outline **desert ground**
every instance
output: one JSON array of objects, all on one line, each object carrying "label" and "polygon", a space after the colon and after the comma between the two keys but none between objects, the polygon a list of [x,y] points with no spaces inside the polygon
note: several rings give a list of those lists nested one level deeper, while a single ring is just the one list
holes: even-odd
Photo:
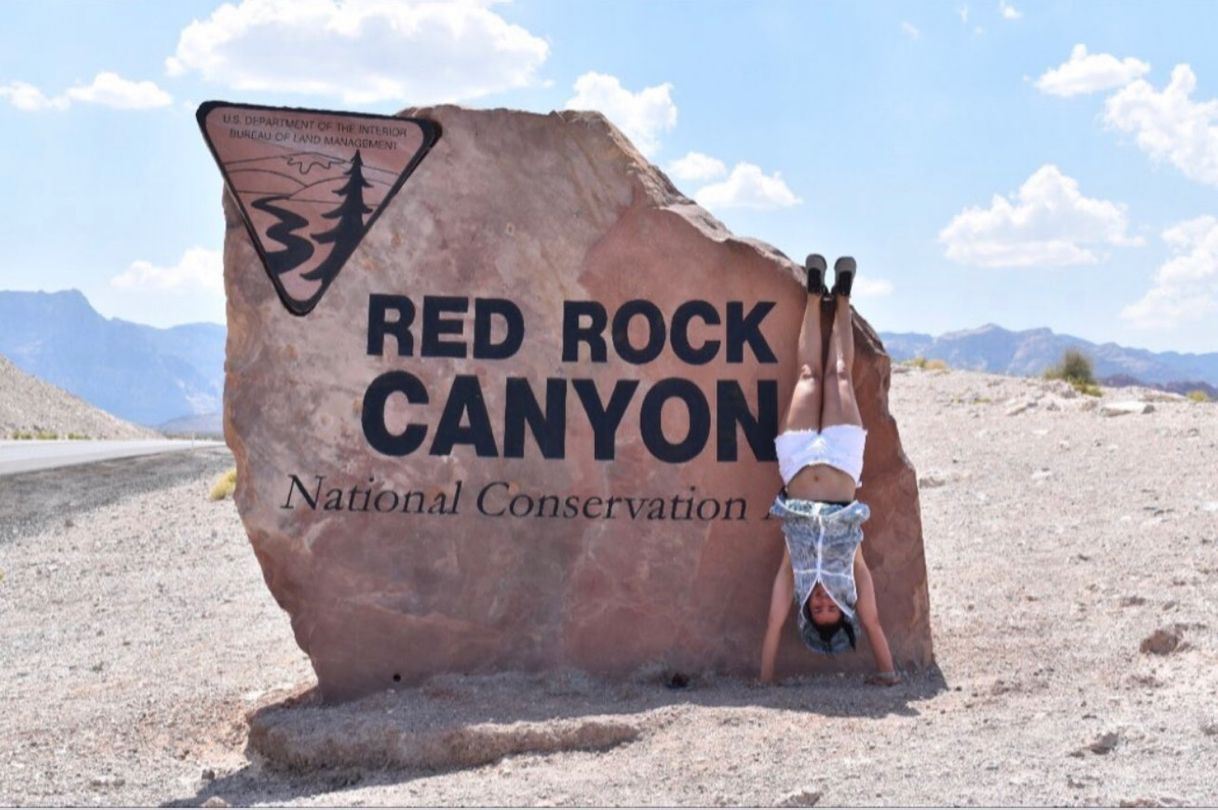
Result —
[{"label": "desert ground", "polygon": [[[209,501],[209,487],[233,462],[225,449],[117,461],[0,479],[0,805],[786,805],[988,804],[1168,806],[1218,803],[1218,408],[1138,389],[1106,389],[1101,399],[1077,395],[1065,383],[899,366],[890,397],[905,448],[919,475],[937,669],[911,674],[896,688],[864,686],[861,677],[808,677],[764,687],[703,672],[682,689],[668,689],[660,672],[610,684],[576,673],[452,676],[330,709],[308,701],[311,670],[263,581],[231,500]],[[1123,400],[1151,412],[1104,416],[1105,407]]]}]

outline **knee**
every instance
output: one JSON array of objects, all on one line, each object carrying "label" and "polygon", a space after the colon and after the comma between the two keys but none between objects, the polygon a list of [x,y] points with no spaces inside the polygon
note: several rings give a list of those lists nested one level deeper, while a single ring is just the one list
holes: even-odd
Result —
[{"label": "knee", "polygon": [[851,364],[840,358],[833,362],[832,366],[827,371],[825,383],[828,385],[843,386],[843,385],[853,387]]},{"label": "knee", "polygon": [[823,374],[819,369],[815,369],[808,364],[801,364],[799,372],[799,383],[811,387],[818,387],[822,382]]}]

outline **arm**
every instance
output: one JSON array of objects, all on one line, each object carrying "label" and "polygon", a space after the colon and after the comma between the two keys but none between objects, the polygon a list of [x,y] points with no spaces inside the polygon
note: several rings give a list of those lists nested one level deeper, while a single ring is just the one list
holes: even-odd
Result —
[{"label": "arm", "polygon": [[791,563],[784,543],[783,558],[773,584],[767,628],[763,643],[761,669],[759,680],[763,683],[770,683],[773,679],[773,671],[782,630],[789,614],[794,591],[794,581]]},{"label": "arm", "polygon": [[870,640],[878,673],[894,673],[893,661],[886,638],[881,625],[876,604],[874,586],[870,572],[865,562],[860,545],[856,551],[853,568],[857,592],[857,602],[855,608],[859,619]]}]

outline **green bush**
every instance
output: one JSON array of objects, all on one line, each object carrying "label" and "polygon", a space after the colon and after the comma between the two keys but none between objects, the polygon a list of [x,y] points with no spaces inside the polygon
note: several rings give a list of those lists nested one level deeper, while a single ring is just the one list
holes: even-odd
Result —
[{"label": "green bush", "polygon": [[1092,383],[1088,383],[1071,380],[1071,384],[1078,392],[1089,396],[1098,397],[1102,396],[1102,390],[1099,385]]},{"label": "green bush", "polygon": [[1066,349],[1063,354],[1061,360],[1058,364],[1047,369],[1044,375],[1046,379],[1063,379],[1073,384],[1080,383],[1094,385],[1095,383],[1092,360],[1086,354],[1076,349]]},{"label": "green bush", "polygon": [[1198,389],[1187,392],[1186,397],[1193,402],[1210,402],[1210,397],[1205,391]]},{"label": "green bush", "polygon": [[1064,351],[1060,362],[1046,370],[1043,376],[1047,379],[1058,379],[1066,381],[1080,393],[1092,396],[1102,396],[1102,391],[1095,380],[1092,360],[1088,355],[1078,349],[1068,349]]}]

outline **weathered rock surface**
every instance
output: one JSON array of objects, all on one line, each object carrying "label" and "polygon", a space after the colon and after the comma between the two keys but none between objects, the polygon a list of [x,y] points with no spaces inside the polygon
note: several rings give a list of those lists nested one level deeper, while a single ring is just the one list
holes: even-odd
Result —
[{"label": "weathered rock surface", "polygon": [[[296,318],[282,307],[229,198],[225,272],[229,320],[225,428],[238,465],[237,505],[272,593],[287,613],[328,699],[347,698],[440,673],[571,667],[614,677],[653,665],[755,676],[771,586],[782,552],[780,525],[765,516],[780,483],[775,461],[756,458],[741,428],[716,429],[718,381],[737,380],[752,413],[759,413],[759,382],[774,381],[781,411],[796,378],[795,349],[805,298],[797,266],[768,245],[736,237],[677,190],[598,114],[567,112],[542,115],[443,107],[408,112],[440,123],[444,135],[390,204],[311,314]],[[889,361],[869,324],[857,317],[855,383],[869,437],[860,499],[872,506],[864,547],[896,664],[904,669],[933,663],[917,483],[888,409]],[[600,301],[611,318],[622,303],[638,298],[655,304],[668,322],[684,302],[703,299],[726,322],[728,302],[775,303],[759,327],[777,362],[765,363],[751,344],[729,363],[724,326],[693,320],[691,346],[717,340],[725,344],[709,362],[691,366],[666,345],[655,361],[636,365],[618,358],[610,341],[607,362],[590,362],[586,344],[574,363],[562,359],[563,301]],[[518,305],[527,332],[519,353],[506,360],[421,356],[424,296],[506,298]],[[654,458],[639,423],[643,399],[666,377],[688,381],[707,398],[711,429],[704,449],[689,460],[674,464]],[[490,512],[508,508],[510,495],[574,497],[600,515],[610,497],[713,499],[727,519],[634,519],[620,500],[613,518],[489,517],[477,509],[479,493],[497,482],[484,503]],[[548,378],[566,393],[563,459],[545,459],[526,427],[522,458],[503,458],[507,377],[525,379],[544,410]],[[392,458],[371,448],[360,425],[365,393],[377,375],[400,370],[413,374],[427,388],[427,404],[391,396],[384,411],[390,433],[417,423],[429,431],[420,451]],[[353,508],[305,508],[290,475],[325,494],[331,488],[423,493],[427,503],[463,484],[457,514],[384,514]],[[495,441],[480,457],[468,442],[443,455],[427,455],[456,375],[476,376]],[[371,294],[409,295],[418,310],[413,323],[413,356],[398,356],[391,336],[384,357],[366,353]],[[613,460],[594,459],[593,432],[572,378],[591,380],[603,403],[619,381],[639,381],[616,433]],[[790,624],[779,657],[779,674],[868,669],[873,663],[865,641],[856,653],[823,659],[804,649]],[[663,437],[675,446],[692,430],[687,407],[671,399],[660,412]],[[623,330],[636,350],[648,341],[643,317]],[[716,452],[735,434],[739,460],[718,462]],[[459,333],[441,340],[471,342],[473,302]]]},{"label": "weathered rock surface", "polygon": [[[522,754],[552,754],[563,751],[603,751],[661,730],[684,713],[680,707],[660,707],[633,713],[569,716],[572,694],[556,694],[546,684],[511,675],[507,679],[484,682],[476,692],[460,682],[436,679],[418,692],[387,690],[338,706],[319,706],[313,694],[263,707],[249,714],[248,748],[272,768],[306,772],[379,768],[444,770],[477,767]],[[532,704],[508,717],[502,716],[501,706],[516,703],[522,689],[530,690]],[[585,685],[574,678],[574,693],[583,694]]]}]

